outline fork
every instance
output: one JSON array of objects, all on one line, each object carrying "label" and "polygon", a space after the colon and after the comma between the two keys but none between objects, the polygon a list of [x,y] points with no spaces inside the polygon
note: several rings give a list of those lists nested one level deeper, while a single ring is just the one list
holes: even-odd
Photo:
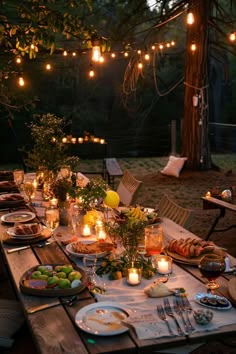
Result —
[{"label": "fork", "polygon": [[165,321],[166,324],[170,335],[172,336],[176,336],[175,335],[172,330],[170,326],[166,316],[165,317],[164,307],[163,309],[162,305],[157,305],[157,311],[160,319],[164,321]]},{"label": "fork", "polygon": [[179,315],[182,319],[182,321],[184,326],[185,332],[189,333],[189,328],[184,318],[182,310],[179,303],[179,299],[175,298],[173,301],[173,306],[174,310],[178,316]]},{"label": "fork", "polygon": [[195,329],[191,322],[188,314],[192,312],[193,311],[190,303],[187,297],[182,297],[181,299],[183,311],[186,313],[186,316],[189,327],[191,331],[194,331]]},{"label": "fork", "polygon": [[178,334],[182,336],[185,335],[185,334],[181,328],[178,321],[175,316],[173,311],[172,310],[170,303],[168,298],[164,298],[164,306],[166,313],[168,316],[172,317],[175,322],[177,328]]}]

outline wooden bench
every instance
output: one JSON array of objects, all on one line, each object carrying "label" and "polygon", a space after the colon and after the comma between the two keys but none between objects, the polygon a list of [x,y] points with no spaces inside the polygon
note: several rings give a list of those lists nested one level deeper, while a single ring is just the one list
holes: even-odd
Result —
[{"label": "wooden bench", "polygon": [[118,162],[116,158],[105,158],[103,161],[103,177],[113,189],[114,187],[115,177],[118,177],[123,176],[123,173]]}]

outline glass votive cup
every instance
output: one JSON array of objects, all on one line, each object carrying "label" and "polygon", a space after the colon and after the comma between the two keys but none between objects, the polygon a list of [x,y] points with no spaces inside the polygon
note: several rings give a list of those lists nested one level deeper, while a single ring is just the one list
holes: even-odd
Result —
[{"label": "glass votive cup", "polygon": [[91,236],[91,229],[89,225],[87,224],[82,224],[81,227],[81,236],[86,237]]},{"label": "glass votive cup", "polygon": [[154,262],[157,269],[158,274],[165,275],[171,274],[172,272],[172,259],[170,256],[164,255],[158,255],[154,257]]},{"label": "glass votive cup", "polygon": [[133,262],[127,265],[127,272],[126,279],[128,284],[131,285],[137,285],[141,283],[142,275],[142,268],[141,264],[136,262]]}]

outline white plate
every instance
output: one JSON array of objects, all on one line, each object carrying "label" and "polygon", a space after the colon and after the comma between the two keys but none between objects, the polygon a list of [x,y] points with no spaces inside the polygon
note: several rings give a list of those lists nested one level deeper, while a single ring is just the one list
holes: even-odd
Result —
[{"label": "white plate", "polygon": [[[197,303],[208,308],[214,309],[217,310],[227,310],[231,308],[232,306],[231,302],[226,298],[221,296],[211,294],[203,293],[197,293],[194,298]],[[201,302],[201,298],[202,299],[205,297],[218,300],[219,299],[224,299],[228,304],[227,306],[223,306],[217,305],[218,306],[210,305],[206,304]]]},{"label": "white plate", "polygon": [[1,217],[1,221],[2,221],[6,223],[25,222],[30,221],[34,219],[36,217],[35,213],[34,213],[27,211],[17,211],[19,212],[14,212],[6,214]]},{"label": "white plate", "polygon": [[98,302],[84,307],[76,313],[75,320],[78,327],[84,331],[91,334],[103,336],[110,336],[120,334],[128,331],[128,328],[122,325],[121,321],[127,319],[129,316],[129,311],[126,307],[115,302]]},{"label": "white plate", "polygon": [[28,234],[20,235],[14,233],[14,227],[9,228],[7,231],[8,234],[12,237],[16,239],[32,239],[37,237],[41,234],[42,230],[42,227],[39,223],[39,228],[37,233],[32,234]]},{"label": "white plate", "polygon": [[[88,253],[90,254],[82,253],[78,253],[73,250],[73,244],[75,244],[78,242],[72,242],[66,246],[66,249],[71,255],[79,257],[86,257],[95,258],[93,257],[99,258],[103,257],[109,252],[105,251],[100,253]],[[81,243],[88,244],[94,243],[95,241],[88,240],[86,241],[80,241]]]}]

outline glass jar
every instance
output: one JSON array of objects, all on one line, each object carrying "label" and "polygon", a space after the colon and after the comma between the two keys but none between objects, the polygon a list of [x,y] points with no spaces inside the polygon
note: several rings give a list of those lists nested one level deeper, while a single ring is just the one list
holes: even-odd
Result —
[{"label": "glass jar", "polygon": [[146,254],[151,256],[154,255],[160,254],[162,252],[163,244],[163,233],[162,226],[159,224],[155,224],[145,227],[145,248]]}]

